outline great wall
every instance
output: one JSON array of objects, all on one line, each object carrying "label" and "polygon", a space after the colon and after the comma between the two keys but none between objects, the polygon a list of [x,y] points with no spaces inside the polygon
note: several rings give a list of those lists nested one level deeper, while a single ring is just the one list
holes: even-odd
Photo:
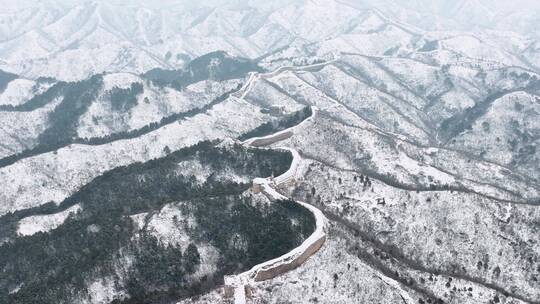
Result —
[{"label": "great wall", "polygon": [[[326,239],[326,218],[322,212],[314,206],[298,201],[293,201],[308,210],[312,213],[315,219],[315,230],[302,244],[289,252],[281,256],[266,262],[256,265],[247,271],[236,275],[225,276],[225,297],[228,298],[234,297],[234,304],[246,304],[250,295],[250,291],[257,282],[271,279],[282,274],[298,267],[319,250],[323,245]],[[288,198],[277,191],[279,188],[292,186],[301,178],[299,169],[302,159],[299,153],[294,149],[285,147],[275,148],[286,150],[292,153],[293,159],[290,168],[284,173],[278,177],[258,178],[254,179],[253,184],[253,193],[262,193],[267,196],[270,201],[288,200]],[[316,114],[316,108],[314,108],[311,116],[298,125],[275,133],[267,136],[254,138],[244,141],[244,145],[256,147],[264,147],[289,138],[294,135],[294,129],[300,126],[313,118]]]}]

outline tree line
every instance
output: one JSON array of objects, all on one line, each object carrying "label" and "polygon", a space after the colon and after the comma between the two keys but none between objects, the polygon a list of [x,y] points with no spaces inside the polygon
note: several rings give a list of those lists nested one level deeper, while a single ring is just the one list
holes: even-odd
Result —
[{"label": "tree line", "polygon": [[[274,171],[279,174],[287,170],[293,158],[289,152],[247,148],[237,145],[230,147],[218,147],[216,142],[204,142],[173,152],[162,158],[113,169],[96,178],[58,205],[49,204],[29,210],[17,211],[0,218],[0,226],[7,220],[14,223],[26,216],[59,212],[79,203],[83,210],[71,216],[58,228],[48,232],[41,232],[25,237],[15,237],[13,229],[8,241],[0,246],[0,297],[2,303],[64,303],[88,293],[88,283],[97,278],[112,277],[119,288],[128,292],[129,298],[117,299],[116,303],[156,303],[193,295],[220,283],[223,274],[242,271],[263,260],[278,256],[298,245],[314,226],[309,212],[296,209],[295,204],[257,205],[251,196],[243,194],[251,185],[211,176],[202,184],[192,175],[185,175],[177,171],[177,164],[182,161],[197,161],[209,166],[216,172],[223,170],[248,177],[267,176]],[[129,215],[157,212],[168,203],[181,204],[184,217],[195,218],[198,229],[187,229],[193,242],[185,248],[163,244],[152,235],[143,230],[138,238],[133,237],[136,227]],[[212,244],[221,253],[216,274],[200,280],[190,279],[189,275],[195,272],[200,262],[198,244]],[[132,256],[135,260],[126,278],[121,279],[116,271],[120,253]],[[243,246],[231,247],[238,237]],[[9,293],[18,288],[17,292]]]}]

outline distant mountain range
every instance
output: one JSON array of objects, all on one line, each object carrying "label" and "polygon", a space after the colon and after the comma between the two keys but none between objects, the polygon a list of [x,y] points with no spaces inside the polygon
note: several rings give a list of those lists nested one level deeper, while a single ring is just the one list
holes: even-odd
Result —
[{"label": "distant mountain range", "polygon": [[[165,1],[150,5],[148,1],[9,1],[0,8],[0,275],[0,303],[68,303],[93,304],[176,303],[188,304],[231,303],[235,300],[223,285],[223,277],[245,271],[258,263],[271,261],[302,243],[321,222],[292,201],[306,202],[326,215],[322,247],[299,260],[285,258],[272,266],[281,275],[267,281],[238,281],[249,303],[351,303],[414,304],[540,303],[540,42],[537,28],[540,4],[530,1],[380,1],[324,0],[272,1]],[[261,188],[287,198],[284,202],[265,195]],[[277,176],[285,171],[288,181],[276,184]],[[263,183],[252,188],[254,178]]]},{"label": "distant mountain range", "polygon": [[[143,2],[99,1],[84,2],[43,0],[44,1],[9,1],[0,10],[0,68],[29,78],[47,76],[65,80],[79,80],[100,72],[124,72],[143,73],[153,68],[174,69],[181,67],[192,58],[217,50],[223,50],[235,55],[251,58],[262,56],[292,43],[303,44],[343,38],[346,45],[353,39],[355,45],[372,44],[371,35],[375,32],[390,32],[392,38],[377,49],[358,49],[366,55],[382,55],[391,48],[397,47],[412,36],[416,39],[444,36],[455,44],[467,46],[477,44],[479,38],[495,44],[497,48],[531,65],[538,66],[540,61],[536,52],[539,47],[537,25],[540,5],[531,1],[513,4],[510,13],[502,13],[496,9],[508,9],[509,5],[502,1],[489,1],[489,10],[483,1],[407,1],[407,8],[398,1],[349,1],[345,0],[327,1],[253,1],[246,4],[227,1],[202,2],[197,4],[189,1],[166,1],[151,8]],[[454,30],[476,31],[477,37],[464,37]],[[430,31],[452,30],[452,33],[430,33]],[[513,33],[505,31],[511,26]]]}]

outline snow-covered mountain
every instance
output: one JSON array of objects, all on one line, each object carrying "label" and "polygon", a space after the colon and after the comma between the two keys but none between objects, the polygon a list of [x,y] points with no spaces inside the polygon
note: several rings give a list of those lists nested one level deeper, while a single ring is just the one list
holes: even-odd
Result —
[{"label": "snow-covered mountain", "polygon": [[[181,67],[192,58],[217,50],[224,50],[235,55],[251,58],[262,56],[296,41],[302,44],[329,40],[340,44],[338,51],[344,45],[368,55],[381,55],[391,49],[404,46],[433,30],[464,31],[474,28],[476,34],[471,36],[462,33],[440,34],[429,39],[445,39],[452,43],[478,49],[478,40],[504,45],[505,54],[496,58],[515,61],[517,65],[539,66],[539,59],[530,53],[530,48],[536,45],[537,31],[535,13],[540,8],[535,4],[514,5],[510,15],[507,6],[489,4],[490,11],[482,1],[418,1],[405,5],[391,1],[324,1],[320,0],[263,2],[221,1],[196,4],[190,1],[169,1],[152,7],[141,2],[95,1],[88,2],[43,0],[38,2],[32,1],[15,2],[0,9],[0,68],[30,78],[48,76],[63,80],[79,80],[100,72],[124,72],[141,73],[156,67],[169,69]],[[490,52],[484,52],[479,58],[490,58]],[[508,27],[516,30],[511,34],[507,32]],[[464,22],[473,19],[476,23]]]},{"label": "snow-covered mountain", "polygon": [[[535,28],[540,4],[526,0],[512,2],[479,0],[443,1],[371,1],[333,0],[266,1],[162,1],[153,5],[146,1],[6,1],[0,13],[0,271],[0,303],[243,303],[237,291],[253,303],[540,303],[540,43]],[[321,210],[325,217],[323,246],[297,267],[276,267],[279,277],[263,281],[249,280],[231,293],[222,278],[275,258],[303,242],[315,228],[312,215],[288,201],[278,203],[251,183],[257,177],[292,201],[303,201]],[[273,178],[295,166],[286,184]]]}]

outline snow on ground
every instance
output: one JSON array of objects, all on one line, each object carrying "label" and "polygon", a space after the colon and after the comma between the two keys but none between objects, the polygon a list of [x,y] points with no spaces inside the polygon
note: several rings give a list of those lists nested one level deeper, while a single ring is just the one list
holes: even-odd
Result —
[{"label": "snow on ground", "polygon": [[[421,28],[432,30],[450,30],[458,24],[447,16],[433,16],[404,8],[389,1],[382,1],[368,5],[349,1],[282,1],[258,2],[249,6],[219,5],[215,3],[187,4],[150,8],[140,2],[129,6],[119,5],[115,3],[75,3],[68,5],[42,5],[22,11],[14,10],[5,15],[6,22],[0,26],[1,54],[0,68],[33,77],[48,75],[61,79],[80,79],[95,73],[125,71],[140,73],[156,67],[169,68],[179,68],[190,58],[217,50],[225,50],[234,54],[255,58],[296,42],[300,44],[319,43],[318,49],[319,53],[335,53],[345,51],[381,56],[390,50],[407,55],[416,50],[424,37],[443,39],[448,46],[460,52],[468,53],[473,58],[487,58],[526,65],[516,58],[533,41],[513,32],[476,31],[475,35],[463,35],[456,32],[426,34]],[[535,10],[512,14],[510,19],[502,18],[503,28],[494,25],[491,29],[504,30],[518,30],[526,27],[526,32],[534,33]],[[485,17],[485,13],[476,12],[471,20]],[[526,53],[532,62],[538,62],[533,54]]]},{"label": "snow on ground", "polygon": [[469,57],[480,60],[488,60],[505,64],[511,66],[513,65],[518,66],[522,64],[521,62],[508,53],[500,51],[496,46],[491,45],[472,35],[460,35],[462,36],[457,36],[441,41],[442,46]]},{"label": "snow on ground", "polygon": [[61,212],[53,214],[47,215],[39,215],[22,218],[19,222],[17,232],[19,235],[26,236],[32,235],[38,232],[47,232],[52,230],[62,225],[69,215],[75,214],[81,210],[81,208],[79,205],[75,205]]},{"label": "snow on ground", "polygon": [[160,240],[160,243],[167,245],[176,245],[186,249],[190,242],[190,238],[184,228],[187,227],[196,227],[196,221],[192,218],[186,218],[179,209],[177,204],[168,204],[162,208],[155,214],[154,214],[147,220],[145,229]]},{"label": "snow on ground", "polygon": [[409,48],[413,37],[410,33],[408,33],[400,28],[393,25],[386,25],[379,31],[364,33],[342,34],[332,39],[328,39],[320,42],[320,47],[318,51],[318,55],[321,56],[327,53],[336,52],[344,52],[357,53],[369,56],[381,56],[387,51],[392,49],[401,47],[405,49]]},{"label": "snow on ground", "polygon": [[[182,250],[186,250],[188,245],[194,241],[189,237],[190,233],[185,228],[197,229],[197,223],[195,218],[185,216],[181,211],[182,205],[189,205],[193,203],[187,200],[186,202],[174,203],[166,205],[158,212],[150,217],[147,221],[144,229],[157,237],[161,244],[165,246],[172,245],[180,247]],[[206,276],[214,274],[217,270],[217,265],[219,261],[219,253],[217,249],[209,244],[203,243],[197,243],[197,247],[200,255],[201,262],[195,273],[190,276],[201,279],[205,274]]]},{"label": "snow on ground", "polygon": [[292,112],[300,110],[302,108],[302,104],[300,104],[288,96],[279,91],[267,83],[263,81],[259,78],[255,78],[254,82],[249,88],[249,90],[243,98],[253,103],[262,107],[267,108],[279,109],[283,114]]},{"label": "snow on ground", "polygon": [[[308,258],[317,252],[324,242],[326,235],[326,226],[327,220],[322,212],[313,206],[296,200],[296,203],[302,206],[311,212],[315,218],[315,231],[297,247],[281,256],[256,265],[247,271],[236,275],[224,277],[226,285],[235,287],[235,295],[240,292],[241,286],[248,284],[252,284],[256,281],[265,280],[269,272],[271,277],[284,271],[279,269],[290,267],[295,268],[296,263],[303,264],[304,257]],[[273,187],[280,187],[280,182],[275,180],[258,178],[254,180],[254,183],[260,183],[261,191],[272,201],[281,200],[285,200],[288,198],[278,192]],[[276,179],[283,178],[292,173],[285,173]],[[290,166],[295,171],[292,175],[296,175],[297,166]],[[239,299],[240,303],[235,301],[236,304],[244,303]],[[296,152],[296,158],[300,157]],[[280,181],[283,182],[290,182],[288,181]],[[273,184],[275,181],[277,184]]]},{"label": "snow on ground", "polygon": [[0,111],[0,158],[1,158],[24,151],[24,150],[33,148],[37,143],[37,139],[42,132],[45,131],[48,126],[48,116],[62,100],[62,98],[57,98],[43,107],[42,107],[30,112],[4,112]]},{"label": "snow on ground", "polygon": [[[414,133],[409,130],[402,131],[400,135],[392,132],[396,124],[400,126],[409,120],[422,127],[418,130],[429,129],[413,112],[400,111],[393,126],[386,121],[379,123],[374,117],[383,102],[380,92],[371,88],[375,95],[367,94],[359,81],[341,72],[334,65],[322,65],[319,71],[307,71],[301,68],[296,68],[294,73],[289,71],[276,73],[268,79],[277,84],[296,99],[306,101],[320,108],[325,121],[324,126],[301,128],[305,133],[300,139],[296,136],[288,141],[297,143],[299,149],[311,155],[316,155],[329,162],[339,163],[344,169],[363,168],[373,170],[380,174],[394,178],[398,181],[410,185],[415,185],[419,183],[424,187],[451,185],[464,188],[493,197],[524,202],[536,199],[540,196],[540,188],[531,183],[525,175],[515,174],[510,179],[506,176],[509,172],[506,168],[490,162],[472,160],[468,154],[447,150],[426,154],[423,147],[410,142]],[[488,72],[492,85],[496,85],[496,79],[501,79],[501,71]],[[395,105],[401,103],[396,98],[389,103]],[[442,106],[450,110],[455,104]],[[373,107],[365,107],[368,102],[373,103]],[[421,143],[428,148],[433,143]],[[484,172],[483,177],[478,176],[478,172]],[[356,92],[364,92],[359,97]],[[389,115],[380,115],[386,119]],[[254,82],[260,81],[255,77]],[[434,87],[441,86],[435,83]],[[375,102],[375,97],[380,99]]]},{"label": "snow on ground", "polygon": [[165,146],[172,151],[195,144],[203,140],[210,140],[229,137],[236,137],[258,126],[269,119],[268,115],[261,113],[258,108],[242,100],[232,97],[227,100],[196,116],[164,126],[154,131],[133,139],[121,140],[102,145],[94,146],[76,144],[51,152],[24,159],[14,164],[0,169],[0,183],[6,185],[0,195],[0,199],[6,203],[0,206],[0,215],[10,211],[23,209],[39,205],[49,201],[60,202],[95,177],[115,167],[166,156]]},{"label": "snow on ground", "polygon": [[118,291],[115,285],[115,279],[106,277],[104,278],[100,278],[96,280],[88,286],[88,299],[85,303],[92,304],[105,304],[109,303],[118,297]]},{"label": "snow on ground", "polygon": [[[342,62],[345,64],[344,70],[348,70],[351,65],[353,74],[359,74],[355,77],[361,77],[368,81],[381,90],[393,94],[418,109],[423,107],[427,102],[427,100],[416,94],[414,90],[417,86],[413,85],[410,87],[395,73],[391,69],[387,70],[381,62],[372,58],[354,55],[341,56],[338,65]],[[422,75],[424,67],[418,67],[418,71],[414,72]]]},{"label": "snow on ground", "polygon": [[[431,184],[440,186],[451,185],[463,187],[485,195],[499,198],[524,202],[529,199],[533,199],[539,196],[540,190],[537,186],[531,185],[526,177],[517,175],[509,178],[501,173],[508,171],[504,168],[495,164],[477,160],[473,161],[465,154],[449,150],[441,149],[435,154],[429,155],[423,148],[411,143],[393,138],[375,131],[342,124],[334,120],[322,110],[312,122],[296,130],[296,135],[279,144],[296,148],[309,158],[313,158],[336,165],[345,170],[368,170],[379,174],[387,178],[408,186],[429,188]],[[478,172],[483,172],[483,176],[479,176]]]},{"label": "snow on ground", "polygon": [[474,106],[476,101],[468,94],[464,90],[457,88],[459,89],[453,89],[447,92],[440,96],[435,104],[430,107],[429,112],[432,117],[436,117],[441,119],[436,120],[437,127],[446,119],[450,118],[451,116],[463,111]]},{"label": "snow on ground", "polygon": [[402,303],[401,291],[390,286],[381,278],[380,274],[346,250],[350,246],[331,231],[325,244],[317,254],[313,256],[300,267],[272,280],[256,283],[253,303],[333,303],[340,304],[357,303],[361,299],[362,303]]},{"label": "snow on ground", "polygon": [[0,105],[10,105],[15,106],[23,104],[29,100],[33,97],[42,93],[48,88],[49,88],[51,84],[41,84],[31,80],[20,78],[12,81],[8,84],[4,91],[0,93]]},{"label": "snow on ground", "polygon": [[234,304],[234,298],[229,298],[225,297],[225,293],[224,288],[220,287],[210,291],[208,293],[200,295],[195,297],[183,299],[175,303],[177,304]]},{"label": "snow on ground", "polygon": [[183,161],[177,164],[176,172],[183,175],[187,176],[191,175],[195,177],[200,184],[205,183],[209,177],[218,180],[226,180],[235,182],[240,183],[250,183],[251,181],[247,176],[239,175],[235,173],[233,169],[227,167],[216,172],[216,171],[206,164],[202,163],[197,160],[186,160],[188,161]]},{"label": "snow on ground", "polygon": [[[534,265],[535,258],[527,253],[538,252],[538,244],[534,241],[538,228],[533,224],[538,215],[534,207],[521,205],[510,209],[508,204],[500,204],[477,195],[449,191],[419,192],[397,189],[372,178],[369,187],[363,187],[358,173],[334,169],[309,160],[310,165],[300,187],[293,193],[302,194],[295,199],[304,199],[315,187],[315,196],[307,196],[308,201],[350,222],[379,242],[399,249],[397,256],[403,254],[426,270],[420,270],[389,257],[387,253],[371,248],[372,244],[345,229],[340,225],[330,221],[326,244],[300,267],[270,280],[248,285],[248,303],[361,303],[428,303],[424,294],[409,286],[418,286],[422,290],[449,303],[487,303],[496,298],[508,303],[525,303],[484,285],[472,282],[467,277],[484,278],[487,282],[532,299],[537,297],[537,282],[528,278],[528,269]],[[231,303],[233,299],[226,299],[221,288],[200,297],[185,300],[178,303]],[[382,264],[366,263],[361,252],[370,255]],[[467,274],[464,278],[447,274],[456,271],[457,266]],[[515,246],[515,241],[520,242],[524,246]],[[443,275],[431,274],[429,269]],[[436,149],[429,149],[429,153],[436,153]],[[527,286],[523,290],[515,286]],[[530,266],[522,268],[523,263]],[[517,256],[520,262],[514,262]]]},{"label": "snow on ground", "polygon": [[[539,282],[533,278],[536,272],[531,270],[536,264],[539,243],[535,241],[539,229],[535,224],[540,215],[538,208],[531,206],[500,203],[478,195],[453,191],[416,192],[399,189],[372,178],[370,187],[363,187],[359,172],[349,172],[328,167],[317,162],[313,162],[306,176],[300,192],[304,197],[314,186],[316,195],[307,200],[351,223],[372,238],[383,244],[394,247],[416,264],[428,269],[448,274],[455,273],[466,279],[450,284],[460,287],[458,292],[443,284],[449,279],[443,277],[435,281],[433,287],[428,279],[424,282],[441,297],[445,294],[449,303],[485,303],[494,297],[493,290],[467,281],[467,277],[478,278],[530,299],[538,298]],[[470,299],[466,293],[461,293],[461,288],[475,286]],[[417,283],[422,281],[418,277],[423,274],[413,271],[412,276]],[[406,275],[400,269],[399,274]]]},{"label": "snow on ground", "polygon": [[[240,83],[239,79],[220,82],[208,80],[199,82],[191,85],[181,91],[167,87],[159,87],[135,75],[124,73],[104,75],[104,87],[99,95],[86,112],[80,118],[77,132],[79,137],[88,138],[106,136],[114,133],[139,129],[151,123],[159,122],[164,117],[202,107],[211,102],[216,98],[233,89]],[[127,110],[118,111],[113,109],[109,93],[113,88],[127,88],[136,83],[143,85],[144,92],[137,96],[137,101],[135,105]]]},{"label": "snow on ground", "polygon": [[103,90],[106,91],[110,90],[114,88],[118,88],[125,89],[130,87],[132,83],[140,82],[141,78],[135,74],[129,73],[112,73],[110,74],[105,74],[103,77]]},{"label": "snow on ground", "polygon": [[198,182],[202,184],[202,183],[206,182],[207,178],[213,174],[218,172],[213,171],[210,167],[196,160],[186,160],[188,161],[183,161],[177,164],[176,172],[183,175],[188,176],[192,175],[196,178]]},{"label": "snow on ground", "polygon": [[504,165],[519,164],[522,170],[536,178],[540,177],[536,172],[538,168],[538,158],[533,147],[538,144],[538,140],[534,135],[540,133],[540,123],[538,119],[540,112],[539,97],[523,92],[516,92],[504,96],[494,101],[489,110],[473,124],[471,129],[459,135],[451,145],[455,148],[470,151],[485,158]]},{"label": "snow on ground", "polygon": [[378,129],[376,126],[362,118],[355,113],[345,108],[342,104],[326,95],[322,92],[299,77],[303,74],[302,72],[294,73],[289,71],[271,78],[271,80],[278,84],[291,95],[306,101],[320,109],[328,114],[347,122],[352,125],[364,128],[371,128]]},{"label": "snow on ground", "polygon": [[[272,277],[287,271],[281,269],[294,268],[302,264],[312,255],[316,253],[324,243],[326,236],[326,227],[327,219],[321,211],[314,206],[298,201],[294,202],[302,206],[311,212],[315,218],[315,229],[313,233],[297,247],[285,254],[281,256],[254,266],[249,270],[241,274],[225,277],[225,284],[230,288],[234,288],[234,294],[233,296],[235,304],[246,304],[246,284],[254,284],[254,280],[265,280],[268,276]],[[288,183],[295,182],[304,167],[300,155],[295,149],[286,148],[281,148],[291,152],[293,159],[289,169],[281,175],[274,178],[257,178],[253,180],[254,185],[258,185],[262,193],[266,195],[270,201],[285,200],[288,198],[276,191],[274,187],[287,186]],[[264,137],[269,143],[280,142],[282,131]],[[316,108],[314,108],[312,116],[302,122],[298,125],[292,127],[285,131],[293,133],[295,129],[311,120],[316,114]],[[249,146],[252,140],[248,140],[244,144]]]},{"label": "snow on ground", "polygon": [[[141,235],[141,233],[149,233],[158,239],[161,246],[174,246],[185,253],[185,251],[190,243],[194,243],[195,241],[190,238],[190,233],[186,229],[196,229],[197,222],[194,217],[188,216],[181,210],[187,205],[189,206],[193,202],[187,201],[168,203],[158,211],[151,213],[142,213],[130,216],[136,225],[136,230],[132,237],[132,242],[135,242]],[[121,249],[119,253],[115,258],[114,265],[117,276],[113,279],[108,277],[102,278],[99,277],[93,281],[89,283],[88,294],[84,293],[77,298],[73,303],[88,304],[104,304],[109,303],[113,300],[127,296],[125,279],[128,275],[134,261],[133,256]],[[220,255],[217,249],[209,244],[196,242],[197,249],[200,255],[200,264],[194,273],[185,278],[188,280],[201,280],[205,277],[213,276],[217,271]]]},{"label": "snow on ground", "polygon": [[429,65],[421,62],[404,58],[399,58],[385,57],[380,61],[383,65],[391,70],[399,79],[407,84],[411,88],[415,89],[424,88],[426,89],[433,86],[437,82],[438,67]]},{"label": "snow on ground", "polygon": [[389,132],[400,133],[408,136],[422,142],[427,142],[426,126],[420,118],[424,115],[415,108],[408,104],[400,101],[394,97],[378,90],[367,84],[359,81],[353,77],[349,76],[333,66],[327,66],[320,71],[308,74],[303,74],[299,76],[312,86],[316,87],[358,115],[377,126]]},{"label": "snow on ground", "polygon": [[[99,25],[108,16],[90,6],[81,6],[50,27],[27,32],[2,44],[1,67],[10,66],[29,75],[60,74],[70,79],[109,69],[141,71],[157,65],[168,66],[173,64],[162,56],[169,50],[175,50],[169,55],[198,54],[219,48],[253,57],[290,42],[291,36],[302,36],[314,44],[292,48],[281,53],[285,55],[310,52],[313,58],[335,57],[339,50],[379,56],[390,51],[412,59],[374,58],[392,71],[382,72],[371,60],[358,60],[356,67],[365,69],[374,82],[387,85],[384,90],[348,75],[332,64],[319,71],[298,70],[267,75],[288,93],[322,109],[322,117],[308,123],[281,145],[295,147],[303,156],[316,158],[328,165],[313,166],[306,181],[320,196],[318,203],[371,234],[373,239],[392,245],[422,265],[451,273],[462,272],[531,299],[539,298],[538,272],[538,208],[507,204],[488,199],[485,195],[522,202],[526,199],[538,197],[540,189],[526,174],[520,175],[503,166],[471,158],[465,153],[430,147],[429,125],[416,110],[426,102],[405,89],[400,82],[433,100],[428,117],[434,124],[471,106],[491,88],[511,88],[516,83],[494,70],[506,64],[523,65],[511,52],[520,52],[529,44],[510,34],[503,50],[472,35],[445,34],[436,50],[417,53],[419,35],[378,17],[378,11],[358,11],[340,2],[307,1],[305,5],[289,4],[280,12],[257,15],[244,24],[245,11],[219,8],[201,19],[183,15],[175,23],[157,22],[165,27],[173,25],[189,33],[185,36],[171,33],[169,28],[139,27],[146,48],[139,49],[128,43],[115,44],[116,37]],[[269,120],[254,104],[279,105],[291,110],[297,107],[291,98],[257,80],[243,101],[233,98],[207,112],[136,138],[98,146],[75,145],[20,161],[0,170],[1,199],[0,214],[41,204],[50,200],[58,202],[98,175],[114,167],[163,156],[167,147],[173,150],[207,139],[234,137]],[[352,248],[362,240],[337,228],[332,230],[326,247],[302,267],[275,280],[262,283],[255,293],[255,301],[282,303],[288,301],[334,303],[368,302],[379,303],[408,303],[418,295],[360,260]],[[482,157],[509,165],[516,160],[532,174],[536,174],[535,141],[538,130],[538,99],[522,92],[499,99],[469,130],[458,137],[453,147],[481,153]],[[113,131],[137,128],[171,113],[194,108],[199,95],[207,96],[206,83],[198,83],[187,93],[163,89],[167,100],[154,100],[158,89],[147,85],[137,105],[125,115],[111,115],[104,99],[94,103],[81,120],[79,135],[89,137],[106,135]],[[463,279],[444,284],[445,276],[437,276],[426,288],[453,303],[493,302],[494,291]],[[27,122],[14,115],[0,125],[3,133],[0,154],[13,153],[32,143],[44,123],[32,130]],[[172,204],[149,218],[149,228],[165,242],[177,241],[184,245],[190,240],[180,238],[173,222],[178,213]],[[420,192],[401,190],[374,179],[369,187],[360,185],[353,174],[365,171],[413,188],[453,184],[483,194],[443,191]],[[21,104],[24,93],[30,89],[28,82],[20,81],[5,91],[1,104]],[[92,284],[90,289],[96,303],[108,301],[115,288],[103,278]],[[34,216],[31,224],[21,222],[22,234],[51,228],[58,218],[57,213],[45,224]],[[125,87],[138,79],[132,74],[106,76],[106,90],[114,86]],[[414,283],[428,280],[425,272],[397,267],[391,269],[414,278]],[[179,164],[179,169],[190,173],[201,169],[201,181],[208,172],[195,164]],[[22,143],[11,136],[13,130],[29,134]],[[78,45],[49,56],[56,44],[61,47]],[[87,21],[80,28],[69,26],[78,19]],[[30,118],[43,122],[42,113]],[[525,55],[534,57],[535,45]],[[423,146],[410,143],[407,139],[422,142]],[[137,215],[141,224],[147,215]],[[80,65],[79,69],[70,68],[74,63]],[[358,18],[363,24],[350,23]],[[502,302],[520,303],[515,299]],[[127,17],[134,12],[126,9]]]}]

